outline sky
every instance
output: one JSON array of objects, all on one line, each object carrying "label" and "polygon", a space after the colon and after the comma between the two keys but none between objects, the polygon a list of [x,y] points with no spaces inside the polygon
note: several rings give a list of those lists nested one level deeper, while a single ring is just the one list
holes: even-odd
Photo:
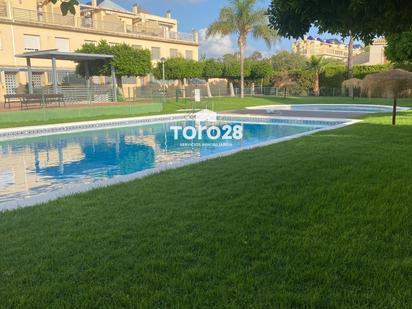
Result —
[{"label": "sky", "polygon": [[[199,53],[208,57],[219,57],[225,54],[235,52],[237,49],[235,36],[225,37],[215,37],[205,40],[205,33],[208,26],[217,19],[221,8],[228,3],[224,0],[111,0],[128,9],[135,3],[139,4],[152,14],[157,15],[164,16],[166,11],[171,10],[173,18],[177,19],[178,23],[178,30],[181,32],[190,32],[194,29],[199,31],[201,42]],[[255,51],[259,51],[265,56],[269,56],[281,50],[286,50],[290,51],[292,47],[292,40],[281,38],[270,50],[262,40],[254,40],[250,37],[248,40],[247,54],[251,54]],[[257,0],[257,6],[264,9],[269,8],[270,0]],[[317,29],[313,27],[308,34],[317,36]],[[328,34],[318,35],[318,36],[324,38],[334,37]]]}]

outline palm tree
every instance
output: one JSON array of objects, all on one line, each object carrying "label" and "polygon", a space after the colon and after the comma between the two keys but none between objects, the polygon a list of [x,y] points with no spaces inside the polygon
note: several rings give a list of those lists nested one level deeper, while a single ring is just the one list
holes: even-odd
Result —
[{"label": "palm tree", "polygon": [[320,75],[323,70],[325,63],[322,57],[311,56],[311,57],[308,64],[310,69],[314,74],[314,86],[313,88],[315,96],[319,96],[320,94]]},{"label": "palm tree", "polygon": [[270,48],[277,38],[277,32],[268,27],[269,21],[268,23],[267,11],[264,9],[259,9],[255,8],[256,0],[229,0],[229,5],[222,8],[220,12],[218,20],[212,23],[207,30],[207,37],[218,35],[230,35],[236,32],[238,40],[238,44],[240,55],[240,78],[241,98],[244,98],[244,68],[245,50],[247,43],[247,36],[251,33],[254,39],[263,39]]},{"label": "palm tree", "polygon": [[[352,79],[353,77],[353,47],[354,41],[351,30],[349,30],[349,36],[348,53],[348,57],[347,62],[348,70],[347,79]],[[349,96],[353,97],[353,88],[349,88]]]}]

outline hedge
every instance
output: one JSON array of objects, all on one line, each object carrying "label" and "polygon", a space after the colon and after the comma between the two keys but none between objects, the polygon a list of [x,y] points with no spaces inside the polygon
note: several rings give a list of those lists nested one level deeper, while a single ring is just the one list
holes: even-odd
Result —
[{"label": "hedge", "polygon": [[[344,80],[347,79],[347,67],[344,65],[326,65],[323,70],[320,76],[320,86],[324,88],[341,88],[341,85]],[[366,75],[371,74],[377,73],[389,70],[391,65],[386,64],[384,65],[354,65],[353,72],[353,77],[356,78],[363,79]]]}]

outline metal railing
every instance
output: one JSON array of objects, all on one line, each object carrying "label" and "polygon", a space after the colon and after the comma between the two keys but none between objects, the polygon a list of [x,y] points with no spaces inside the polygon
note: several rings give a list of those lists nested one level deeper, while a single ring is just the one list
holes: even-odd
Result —
[{"label": "metal railing", "polygon": [[126,32],[132,34],[136,34],[140,36],[144,36],[162,38],[164,39],[167,38],[163,29],[159,27],[149,27],[137,26],[127,25],[126,28]]},{"label": "metal railing", "polygon": [[75,18],[72,16],[67,15],[67,16],[56,14],[47,13],[30,10],[15,8],[13,8],[13,19],[17,21],[25,21],[29,22],[49,24],[66,26],[70,26],[75,27]]},{"label": "metal railing", "polygon": [[0,4],[0,17],[6,17],[8,16],[8,12],[7,7],[5,4]]},{"label": "metal railing", "polygon": [[[205,84],[189,84],[183,89],[179,86],[168,86],[166,90],[162,89],[161,85],[153,84],[143,87],[138,87],[130,89],[125,94],[125,98],[128,100],[135,100],[152,99],[161,93],[166,98],[172,99],[177,98],[181,99],[185,97],[189,99],[193,97],[195,89],[200,89],[201,97],[208,98],[208,91]],[[286,96],[301,97],[307,97],[316,96],[312,89],[288,88],[287,89],[274,87],[263,87],[256,85],[254,88],[249,86],[245,87],[244,91],[244,95],[248,97],[253,96],[261,96],[282,97]],[[231,97],[229,86],[210,84],[210,92],[213,97]],[[322,87],[320,90],[319,96],[330,97],[348,97],[348,92],[342,92],[342,88],[330,88]],[[233,93],[235,97],[240,97],[240,89],[236,86]],[[366,95],[359,92],[360,91],[355,91],[355,97],[366,97]],[[404,95],[403,97],[412,97],[412,92]]]},{"label": "metal railing", "polygon": [[174,40],[183,41],[195,41],[194,35],[190,33],[173,32],[169,32],[169,37]]},{"label": "metal railing", "polygon": [[82,17],[78,18],[78,23],[79,27],[83,28],[87,28],[99,31],[114,32],[124,32],[124,23],[119,21],[118,23],[110,22],[105,22],[93,20],[90,18],[89,18]]},{"label": "metal railing", "polygon": [[[70,104],[83,104],[102,103],[113,102],[113,91],[111,87],[99,86],[95,86],[88,88],[84,87],[80,86],[58,86],[58,93],[63,95],[63,99],[65,103]],[[49,86],[39,88],[35,88],[34,91],[35,94],[42,94],[42,95],[54,93],[53,87]]]},{"label": "metal railing", "polygon": [[[119,22],[113,22],[99,21],[95,20],[90,17],[75,17],[71,15],[64,16],[60,14],[47,13],[39,11],[16,8],[11,9],[13,13],[12,19],[22,22],[38,23],[51,25],[70,26],[70,27],[88,29],[116,33],[122,33],[144,37],[157,38],[167,40],[175,40],[185,42],[195,42],[195,36],[190,33],[186,33],[166,31],[161,27],[151,27],[126,25],[125,23],[119,20]],[[0,6],[0,17],[2,16],[7,17],[7,6]]]}]

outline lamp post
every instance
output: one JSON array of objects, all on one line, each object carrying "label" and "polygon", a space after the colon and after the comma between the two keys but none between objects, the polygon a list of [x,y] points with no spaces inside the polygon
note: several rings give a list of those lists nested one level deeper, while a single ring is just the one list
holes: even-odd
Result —
[{"label": "lamp post", "polygon": [[159,60],[161,60],[162,66],[162,84],[164,88],[165,85],[165,63],[166,59],[163,57]]}]

